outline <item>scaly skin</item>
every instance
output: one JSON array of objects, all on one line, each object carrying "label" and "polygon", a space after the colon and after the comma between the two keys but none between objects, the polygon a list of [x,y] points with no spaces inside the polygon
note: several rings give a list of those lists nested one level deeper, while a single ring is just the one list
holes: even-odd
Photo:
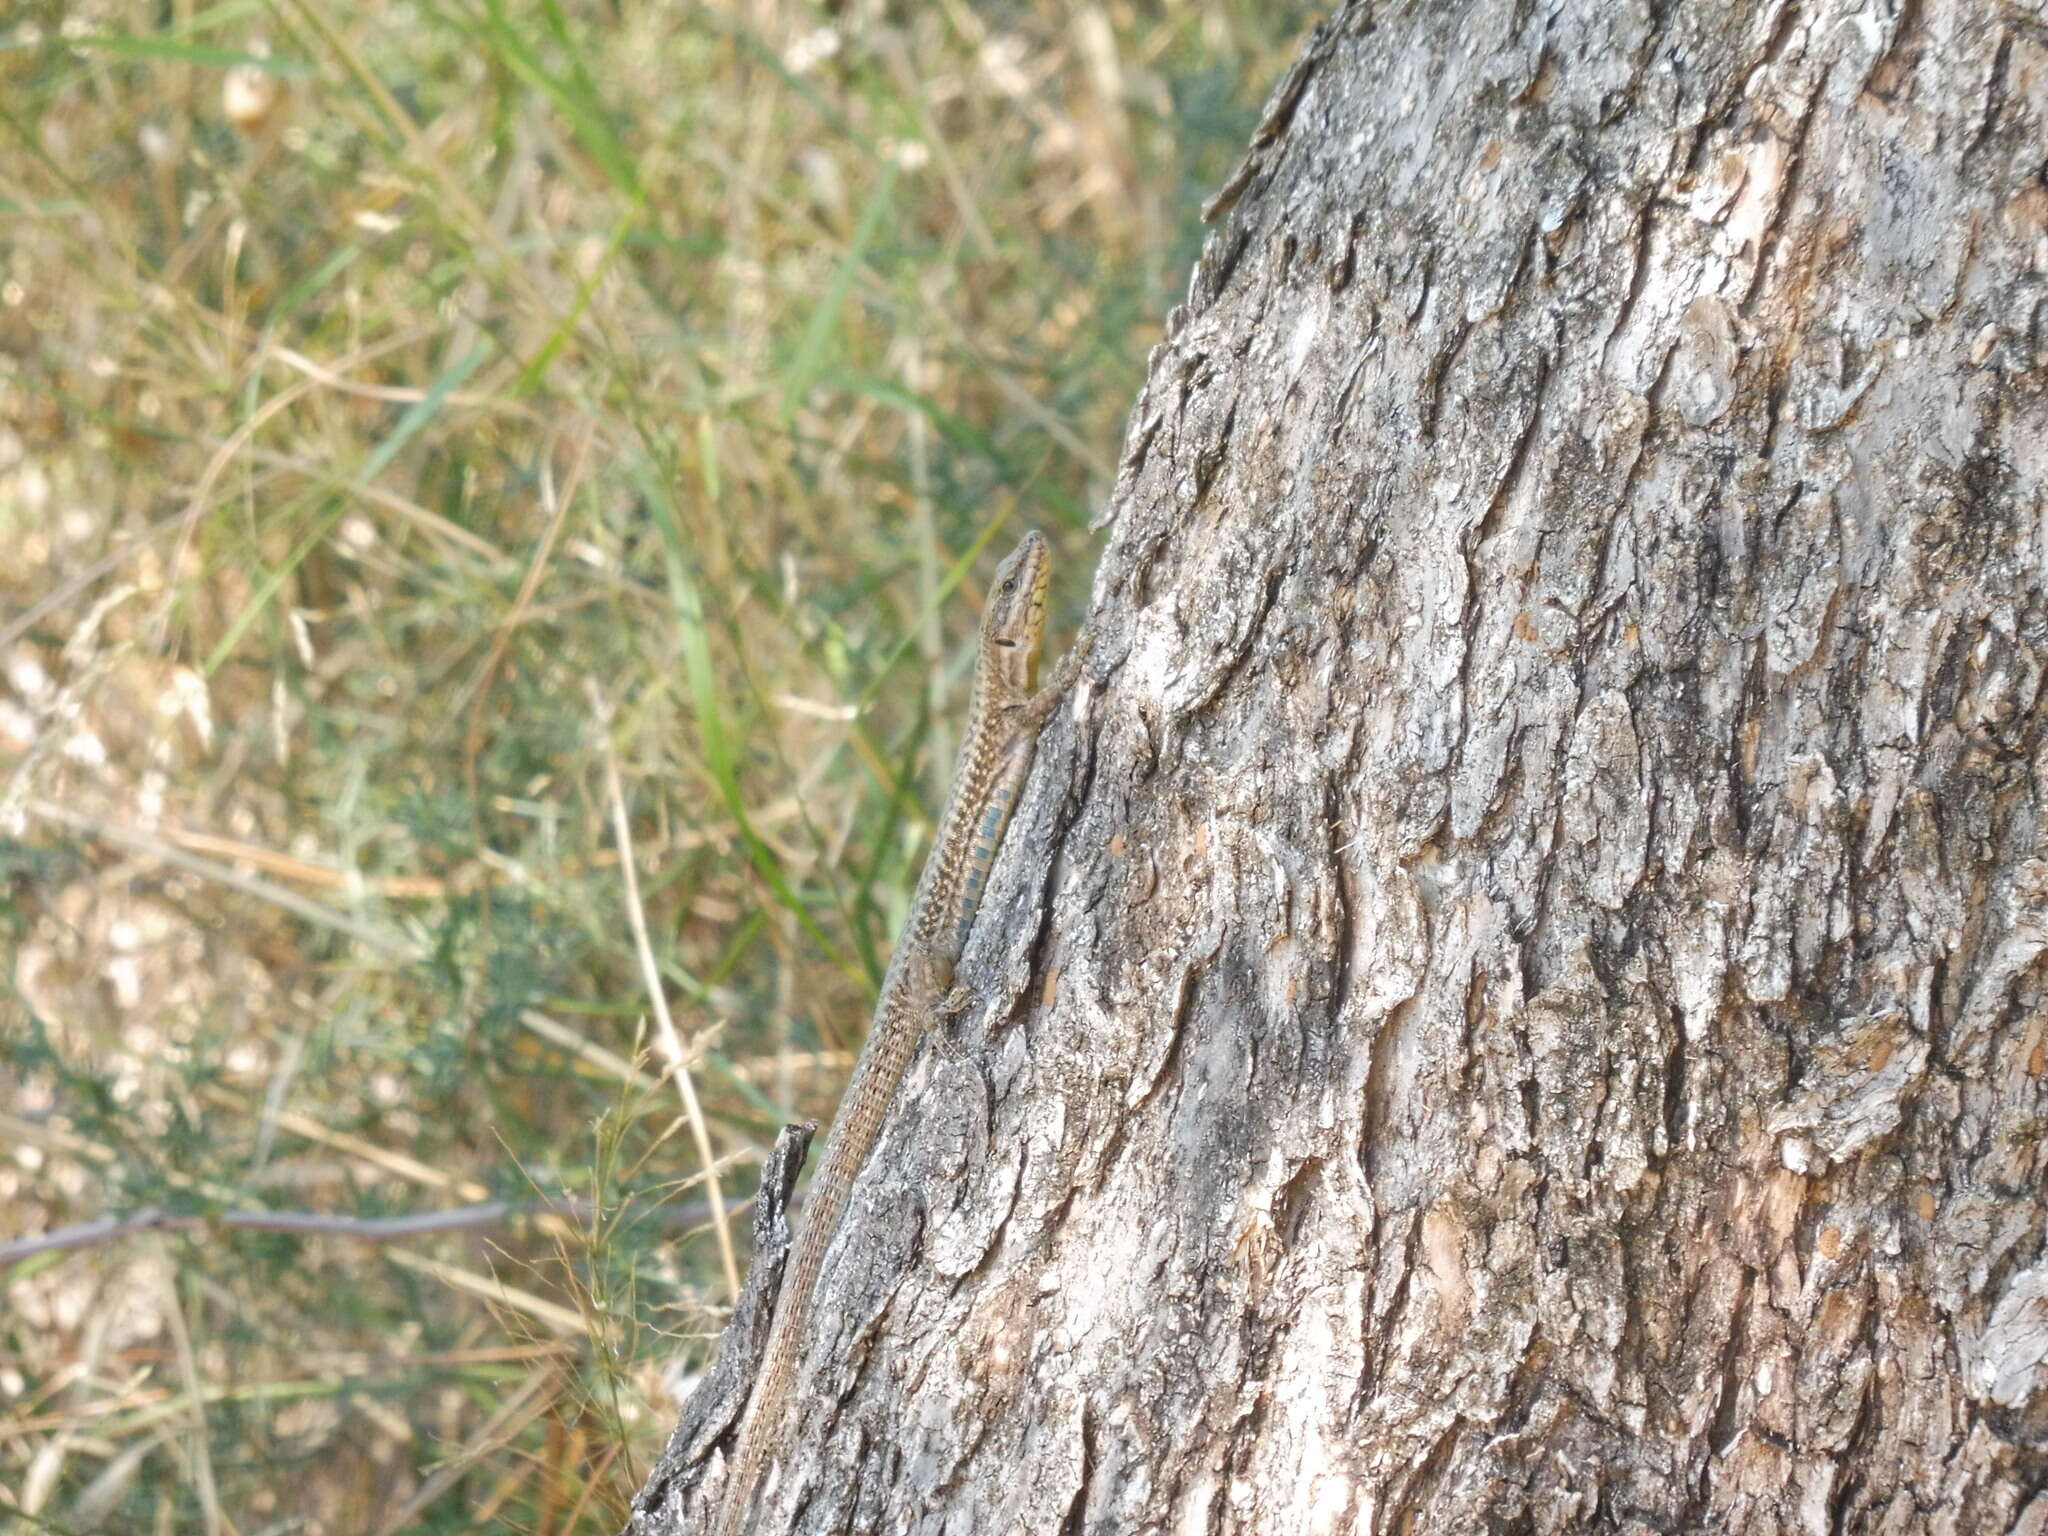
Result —
[{"label": "scaly skin", "polygon": [[781,1288],[762,1365],[742,1424],[717,1536],[738,1536],[784,1427],[823,1258],[917,1046],[946,1002],[998,846],[1030,767],[1040,727],[1070,683],[1082,652],[1076,647],[1047,688],[1035,691],[1050,566],[1045,540],[1034,530],[1000,566],[984,612],[969,716],[952,787],[906,923],[887,971],[869,1034],[810,1185],[803,1225]]}]

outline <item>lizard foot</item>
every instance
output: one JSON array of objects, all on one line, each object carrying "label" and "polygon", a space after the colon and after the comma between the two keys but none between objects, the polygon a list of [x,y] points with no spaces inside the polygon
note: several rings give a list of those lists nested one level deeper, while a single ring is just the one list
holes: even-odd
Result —
[{"label": "lizard foot", "polygon": [[956,1063],[967,1059],[968,1052],[953,1027],[976,1000],[975,994],[967,987],[956,985],[945,998],[933,1008],[933,1021],[937,1027],[931,1031],[938,1054],[945,1059]]}]

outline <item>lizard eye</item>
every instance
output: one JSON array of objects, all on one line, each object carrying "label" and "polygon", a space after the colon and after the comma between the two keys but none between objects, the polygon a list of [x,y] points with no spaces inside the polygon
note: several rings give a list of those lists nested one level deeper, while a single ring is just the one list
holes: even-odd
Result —
[{"label": "lizard eye", "polygon": [[1001,593],[1006,596],[1014,593],[1017,585],[1016,579],[1012,577],[1003,582],[1000,589]]}]

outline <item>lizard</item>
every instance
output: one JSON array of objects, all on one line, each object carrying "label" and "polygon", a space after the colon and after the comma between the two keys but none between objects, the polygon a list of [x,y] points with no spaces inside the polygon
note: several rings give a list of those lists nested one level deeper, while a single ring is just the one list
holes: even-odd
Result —
[{"label": "lizard", "polygon": [[784,1428],[822,1262],[903,1077],[931,1024],[966,1005],[953,980],[996,854],[1033,759],[1040,728],[1072,684],[1086,647],[1077,642],[1043,689],[1037,678],[1050,572],[1047,541],[1034,529],[998,567],[981,620],[969,713],[949,795],[902,931],[887,968],[868,1035],[809,1188],[803,1225],[790,1257],[750,1404],[743,1415],[716,1532],[721,1536],[738,1536]]}]

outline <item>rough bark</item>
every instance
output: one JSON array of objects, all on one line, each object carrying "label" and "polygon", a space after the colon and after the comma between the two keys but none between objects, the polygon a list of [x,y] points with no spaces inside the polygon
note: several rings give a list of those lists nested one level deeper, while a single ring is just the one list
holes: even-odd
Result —
[{"label": "rough bark", "polygon": [[913,1074],[825,1276],[803,1434],[789,1445],[772,1531],[1985,1531],[2048,1530],[2048,1297],[2042,1133],[2048,1046],[2048,403],[2048,32],[2039,7],[1941,0],[1748,6],[1351,4],[1316,33],[1274,97],[1134,413],[1095,588],[1093,687],[1048,738],[961,972],[984,1002]]},{"label": "rough bark", "polygon": [[813,1122],[784,1126],[763,1164],[751,1222],[752,1250],[747,1276],[720,1341],[717,1357],[686,1403],[663,1451],[635,1498],[628,1530],[648,1533],[673,1530],[712,1460],[712,1449],[735,1434],[768,1343],[774,1308],[790,1250],[789,1208],[794,1188],[816,1128]]}]

